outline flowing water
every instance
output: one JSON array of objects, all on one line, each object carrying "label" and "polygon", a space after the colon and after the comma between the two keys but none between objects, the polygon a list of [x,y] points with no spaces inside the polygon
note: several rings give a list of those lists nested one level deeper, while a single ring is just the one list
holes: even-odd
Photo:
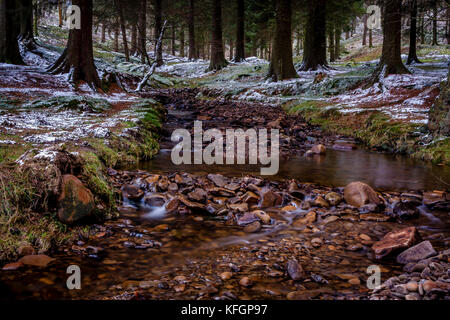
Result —
[{"label": "flowing water", "polygon": [[[300,289],[298,285],[280,275],[276,266],[296,248],[305,253],[299,259],[309,272],[326,279],[327,283],[309,282],[303,283],[308,293],[307,298],[314,298],[320,295],[325,298],[356,297],[368,291],[364,285],[353,287],[346,282],[349,274],[364,280],[365,271],[368,266],[374,264],[366,246],[357,252],[332,248],[354,244],[354,233],[364,233],[377,240],[391,230],[412,225],[417,226],[425,239],[432,239],[436,249],[447,248],[450,241],[450,226],[448,212],[431,211],[423,207],[419,218],[401,223],[363,221],[356,223],[343,219],[323,227],[314,237],[320,236],[326,244],[315,251],[314,258],[303,245],[313,236],[291,226],[295,213],[280,215],[276,224],[264,227],[261,233],[249,235],[243,232],[241,228],[228,225],[219,217],[169,215],[161,208],[150,208],[138,203],[126,202],[121,206],[121,220],[108,223],[85,241],[63,252],[52,254],[56,261],[44,269],[27,267],[16,271],[0,271],[0,299],[93,299],[110,298],[127,291],[144,290],[147,298],[158,299],[178,298],[182,299],[213,298],[227,294],[242,299],[285,299],[287,293]],[[281,162],[278,175],[269,179],[292,179],[327,186],[342,187],[353,181],[363,181],[381,191],[447,190],[450,182],[450,167],[433,165],[403,157],[358,150],[346,151],[328,150],[326,156],[296,157]],[[153,161],[141,163],[137,169],[153,173],[189,172],[193,174],[218,173],[229,176],[259,175],[259,166],[174,166],[170,158],[170,150],[161,150]],[[66,286],[68,265],[79,265],[82,272],[82,290],[68,290]],[[228,271],[230,263],[239,266],[234,272],[240,274],[224,284],[218,276],[219,272]],[[400,273],[401,267],[391,261],[383,262],[383,269],[389,276]],[[239,277],[246,275],[252,276],[256,283],[251,289],[244,289],[238,285]],[[174,278],[181,275],[186,277],[187,288],[179,289]],[[130,248],[129,242],[139,243],[144,245]],[[83,254],[75,254],[78,249]]]}]

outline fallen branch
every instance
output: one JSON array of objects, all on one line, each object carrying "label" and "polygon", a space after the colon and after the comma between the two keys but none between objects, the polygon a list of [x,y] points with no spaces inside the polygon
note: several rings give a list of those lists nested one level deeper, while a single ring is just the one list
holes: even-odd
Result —
[{"label": "fallen branch", "polygon": [[[137,90],[136,88],[135,92],[139,92],[143,90],[142,89],[147,83],[147,82],[154,72],[157,66],[157,62],[155,61],[151,66],[150,70],[149,71],[138,85]],[[155,53],[158,52],[162,44],[163,36],[166,28],[167,20],[165,20],[161,32],[159,36],[155,51]]]}]

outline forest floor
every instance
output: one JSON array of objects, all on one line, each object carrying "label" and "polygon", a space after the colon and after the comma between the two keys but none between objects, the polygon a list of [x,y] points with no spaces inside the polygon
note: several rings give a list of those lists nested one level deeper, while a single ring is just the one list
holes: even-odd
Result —
[{"label": "forest floor", "polygon": [[[155,172],[142,166],[162,149],[169,150],[171,129],[183,127],[191,131],[193,120],[202,120],[207,128],[277,128],[281,130],[283,159],[301,157],[316,144],[351,153],[359,144],[374,150],[413,155],[447,167],[450,157],[449,137],[432,137],[426,128],[427,112],[439,94],[439,86],[447,77],[450,51],[443,47],[422,47],[419,51],[423,64],[410,67],[411,75],[386,77],[377,86],[366,88],[359,83],[374,71],[379,46],[370,51],[359,47],[355,38],[344,42],[350,54],[323,72],[299,73],[298,79],[274,83],[265,80],[269,62],[253,57],[242,63],[232,63],[221,72],[206,72],[208,61],[194,61],[166,55],[166,63],[151,77],[150,84],[140,95],[132,91],[148,68],[137,61],[125,62],[122,54],[109,52],[108,44],[95,44],[96,63],[101,75],[112,70],[120,74],[127,93],[114,86],[109,93],[93,92],[85,85],[75,88],[67,83],[64,75],[49,75],[43,71],[61,52],[67,34],[54,27],[42,28],[38,51],[24,55],[27,66],[0,65],[0,195],[4,200],[0,208],[2,232],[0,261],[14,261],[25,253],[51,254],[57,260],[38,262],[46,268],[34,269],[21,262],[6,265],[0,276],[0,288],[12,296],[27,298],[129,299],[164,298],[203,299],[368,299],[372,293],[365,285],[367,267],[375,262],[370,247],[387,233],[408,226],[417,226],[424,240],[431,240],[438,252],[449,248],[448,201],[445,170],[438,190],[388,190],[380,193],[385,207],[356,209],[343,200],[343,185],[318,185],[292,179],[274,179],[270,181],[231,172],[221,175],[182,172],[167,164],[168,170]],[[121,218],[90,226],[68,227],[57,221],[54,204],[41,204],[57,195],[51,186],[61,177],[48,175],[49,168],[64,174],[75,174],[93,192],[100,219]],[[432,275],[412,273],[390,259],[381,263],[384,279],[404,273],[394,284],[444,277],[441,268]],[[85,273],[82,293],[65,290],[65,267],[67,263],[81,265]],[[381,298],[402,299],[408,294],[393,288],[382,291]],[[450,290],[428,291],[425,298],[448,297]],[[442,256],[433,262],[448,268],[446,258]],[[312,158],[318,165],[327,155]],[[301,274],[301,281],[293,279],[296,273]]]}]

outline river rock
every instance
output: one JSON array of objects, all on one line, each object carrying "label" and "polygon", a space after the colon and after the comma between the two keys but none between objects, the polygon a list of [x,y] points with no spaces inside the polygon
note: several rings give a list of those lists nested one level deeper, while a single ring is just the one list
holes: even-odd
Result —
[{"label": "river rock", "polygon": [[2,270],[5,271],[12,271],[17,270],[25,266],[24,265],[22,262],[15,262],[13,263],[7,264],[3,266]]},{"label": "river rock", "polygon": [[315,222],[317,218],[317,215],[315,211],[309,211],[304,218],[297,219],[293,224],[294,227],[301,227]]},{"label": "river rock", "polygon": [[446,198],[445,193],[441,192],[435,192],[437,191],[433,192],[427,192],[423,193],[423,204],[432,207],[442,202],[446,202]]},{"label": "river rock", "polygon": [[22,257],[23,256],[32,255],[36,254],[35,250],[34,249],[31,245],[27,244],[20,246],[17,250],[18,255]]},{"label": "river rock", "polygon": [[239,284],[244,287],[248,287],[252,286],[252,282],[249,277],[244,277],[240,279]]},{"label": "river rock", "polygon": [[292,280],[297,281],[303,279],[305,276],[305,274],[302,267],[298,262],[297,260],[292,259],[287,262],[287,264],[286,269],[288,274]]},{"label": "river rock", "polygon": [[164,196],[156,194],[149,194],[151,195],[147,195],[144,199],[145,204],[146,204],[153,207],[162,207],[166,203],[166,199]]},{"label": "river rock", "polygon": [[322,155],[326,154],[326,147],[324,145],[320,144],[318,145],[314,145],[311,149],[312,153],[314,154],[318,154]]},{"label": "river rock", "polygon": [[252,212],[250,212],[256,215],[261,221],[264,224],[270,224],[271,220],[271,219],[270,215],[265,212],[261,210],[257,210]]},{"label": "river rock", "polygon": [[422,260],[436,255],[437,253],[430,242],[431,241],[424,241],[404,251],[397,256],[397,262],[401,264],[406,264],[411,263],[418,262]]},{"label": "river rock", "polygon": [[205,202],[207,198],[207,193],[204,189],[198,188],[197,188],[192,191],[193,192],[188,193],[188,198],[191,200],[199,202]]},{"label": "river rock", "polygon": [[249,224],[244,227],[244,232],[249,233],[256,233],[260,231],[261,231],[261,223],[258,221],[256,221]]},{"label": "river rock", "polygon": [[254,193],[250,191],[248,191],[242,198],[242,200],[246,203],[250,205],[254,204],[258,204],[260,199],[260,197]]},{"label": "river rock", "polygon": [[229,207],[231,210],[236,211],[243,213],[248,211],[248,204],[246,203],[236,203],[234,204],[230,204]]},{"label": "river rock", "polygon": [[179,206],[180,202],[178,198],[174,198],[167,202],[167,203],[165,207],[167,212],[169,213],[173,213],[173,212],[177,211],[177,210]]},{"label": "river rock", "polygon": [[342,196],[339,194],[335,192],[330,192],[325,195],[325,200],[332,206],[337,206],[342,200]]},{"label": "river rock", "polygon": [[386,256],[396,251],[403,249],[407,249],[413,245],[420,239],[420,235],[415,227],[410,227],[399,230],[390,232],[383,237],[383,239],[375,243],[372,247],[376,259],[381,259]]},{"label": "river rock", "polygon": [[227,186],[228,181],[225,177],[219,174],[210,174],[206,177],[210,180],[217,186],[220,187],[224,187],[226,184]]},{"label": "river rock", "polygon": [[270,190],[266,190],[262,195],[261,207],[264,208],[266,208],[278,206],[282,204],[282,199],[280,195]]},{"label": "river rock", "polygon": [[378,196],[376,192],[368,185],[361,182],[354,182],[347,185],[344,190],[344,197],[347,203],[355,207],[359,208],[365,205],[370,203],[377,204],[381,204],[381,201]]},{"label": "river rock", "polygon": [[144,191],[134,185],[124,185],[121,189],[122,193],[124,197],[130,200],[140,200],[144,195]]},{"label": "river rock", "polygon": [[248,212],[244,214],[237,222],[239,226],[245,226],[252,223],[257,221],[259,222],[260,220],[256,213],[254,212]]},{"label": "river rock", "polygon": [[85,187],[79,179],[72,175],[64,175],[62,178],[61,193],[58,199],[58,217],[61,222],[68,224],[76,223],[85,218],[90,216],[94,212],[95,206],[94,198],[90,190]]},{"label": "river rock", "polygon": [[394,216],[400,218],[405,219],[418,217],[420,213],[418,207],[420,207],[421,203],[417,201],[398,201],[394,206],[393,210]]},{"label": "river rock", "polygon": [[319,196],[314,200],[313,205],[318,207],[327,208],[330,206],[328,202],[325,199],[324,200],[322,196]]},{"label": "river rock", "polygon": [[23,263],[21,264],[25,265],[40,267],[45,267],[50,263],[56,259],[54,259],[46,255],[29,255],[21,258],[18,262]]}]

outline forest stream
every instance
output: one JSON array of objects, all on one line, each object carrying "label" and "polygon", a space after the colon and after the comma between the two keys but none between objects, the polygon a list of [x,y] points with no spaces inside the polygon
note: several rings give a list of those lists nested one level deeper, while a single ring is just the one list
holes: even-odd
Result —
[{"label": "forest stream", "polygon": [[[415,203],[422,200],[421,191],[446,190],[450,176],[449,166],[435,166],[399,155],[390,155],[366,150],[345,137],[332,137],[333,142],[326,154],[307,157],[293,154],[281,161],[279,174],[266,181],[258,176],[259,167],[251,166],[237,166],[173,165],[170,156],[171,145],[170,134],[172,128],[191,126],[198,114],[184,111],[190,106],[165,101],[169,111],[160,153],[152,160],[110,174],[119,186],[136,185],[145,191],[145,196],[128,199],[125,195],[120,209],[121,219],[94,226],[97,232],[51,256],[55,259],[46,269],[28,268],[19,273],[0,272],[2,298],[13,299],[271,299],[367,299],[370,291],[366,286],[367,268],[372,265],[380,265],[383,280],[402,273],[402,268],[392,258],[376,262],[370,249],[371,245],[390,231],[415,225],[424,240],[431,240],[436,251],[447,249],[450,241],[449,213],[442,209],[419,205],[411,216],[404,219],[384,214],[351,210],[344,206],[319,206],[313,196],[340,190],[351,181],[362,181],[383,192],[389,212],[399,213],[395,208],[396,198]],[[157,192],[163,179],[172,186],[194,185],[210,191],[208,184],[212,181],[219,186],[223,180],[229,187],[221,188],[212,201],[219,203],[227,197],[250,190],[264,192],[268,182],[271,187],[289,194],[284,179],[295,179],[301,182],[302,195],[283,200],[284,207],[276,205],[265,210],[271,222],[252,229],[233,222],[231,216],[207,215],[193,205],[188,214],[167,212],[171,191]],[[67,275],[66,270],[69,265],[79,265],[82,272],[82,290],[67,290],[66,283]],[[293,258],[299,261],[308,276],[301,282],[291,280],[286,274],[293,272],[285,264]],[[315,208],[314,219],[303,225],[295,222],[311,210]],[[210,127],[219,125],[221,119],[209,120]]]}]

